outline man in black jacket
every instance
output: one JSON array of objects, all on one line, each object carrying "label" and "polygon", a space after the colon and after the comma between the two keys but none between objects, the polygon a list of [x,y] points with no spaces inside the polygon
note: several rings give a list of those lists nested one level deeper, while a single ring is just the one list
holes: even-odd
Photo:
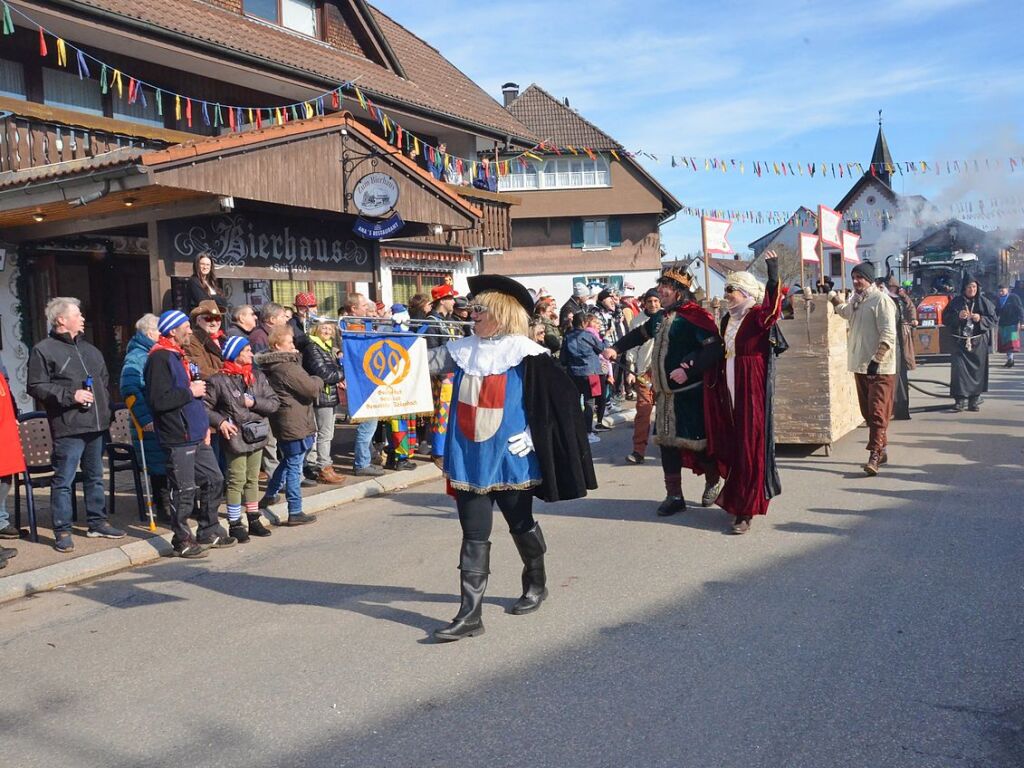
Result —
[{"label": "man in black jacket", "polygon": [[[223,487],[223,477],[209,443],[209,419],[202,399],[206,392],[206,383],[198,378],[198,369],[188,359],[183,349],[192,333],[187,317],[178,310],[168,310],[159,317],[158,328],[161,335],[149,354],[144,373],[146,400],[154,417],[154,424],[160,444],[168,453],[167,475],[171,496],[172,545],[179,556],[186,558],[204,557],[208,547],[220,548],[232,546],[237,542],[219,524],[218,510]],[[193,509],[197,486],[202,497],[200,524],[197,538],[193,536],[187,520]]]},{"label": "man in black jacket", "polygon": [[42,403],[47,413],[53,441],[52,457],[54,473],[51,489],[51,509],[55,538],[54,548],[61,553],[73,552],[74,546],[71,533],[73,481],[80,464],[85,498],[88,529],[87,536],[117,539],[125,536],[125,532],[110,525],[105,505],[102,459],[105,433],[110,426],[109,377],[101,352],[86,341],[83,334],[85,322],[78,298],[56,297],[48,302],[45,311],[50,330],[49,336],[35,345],[30,354],[27,387],[28,393]]}]

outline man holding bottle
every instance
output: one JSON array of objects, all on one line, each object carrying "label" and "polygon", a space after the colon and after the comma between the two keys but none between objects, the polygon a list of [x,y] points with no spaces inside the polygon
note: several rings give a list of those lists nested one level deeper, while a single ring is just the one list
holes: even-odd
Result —
[{"label": "man holding bottle", "polygon": [[78,298],[56,297],[48,302],[45,312],[50,331],[48,336],[33,347],[28,364],[27,393],[43,404],[49,421],[53,442],[52,458],[54,471],[51,493],[51,510],[55,539],[54,548],[61,553],[74,552],[71,530],[73,483],[80,464],[85,498],[88,529],[86,536],[118,539],[126,534],[108,522],[103,481],[103,463],[104,435],[110,426],[109,377],[101,352],[84,338],[85,321]]}]

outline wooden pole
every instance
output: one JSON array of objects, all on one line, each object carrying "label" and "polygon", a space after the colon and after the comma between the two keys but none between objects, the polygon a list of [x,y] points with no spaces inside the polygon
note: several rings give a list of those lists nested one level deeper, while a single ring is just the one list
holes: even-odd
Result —
[{"label": "wooden pole", "polygon": [[704,216],[701,220],[702,250],[704,265],[704,284],[706,308],[710,311],[711,304],[710,283],[710,275],[709,260],[706,243],[706,234]]}]

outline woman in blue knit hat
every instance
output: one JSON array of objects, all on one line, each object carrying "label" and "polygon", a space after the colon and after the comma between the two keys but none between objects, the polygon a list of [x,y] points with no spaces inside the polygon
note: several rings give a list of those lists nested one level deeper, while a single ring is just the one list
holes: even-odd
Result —
[{"label": "woman in blue knit hat", "polygon": [[[222,350],[224,363],[220,372],[210,377],[204,399],[209,416],[210,426],[220,434],[227,461],[226,484],[226,504],[229,523],[229,534],[241,543],[247,542],[251,536],[268,536],[272,533],[262,523],[258,506],[260,495],[258,483],[263,448],[270,434],[268,416],[278,410],[280,401],[264,374],[253,366],[253,350],[247,338],[236,336],[226,338]],[[243,506],[246,514],[247,524],[242,519]]]}]

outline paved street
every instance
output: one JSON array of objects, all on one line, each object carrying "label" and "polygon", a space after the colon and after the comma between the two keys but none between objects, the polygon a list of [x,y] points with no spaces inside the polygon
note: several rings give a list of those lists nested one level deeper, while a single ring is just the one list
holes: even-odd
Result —
[{"label": "paved street", "polygon": [[[456,612],[458,524],[440,482],[349,506],[315,524],[188,563],[175,560],[0,607],[2,761],[5,766],[449,766],[1021,766],[1024,758],[1024,529],[1021,524],[1021,453],[1024,413],[1020,372],[993,368],[993,388],[980,414],[919,413],[891,430],[891,465],[874,481],[859,471],[866,431],[853,432],[826,458],[788,450],[781,460],[785,493],[747,537],[722,536],[724,515],[702,508],[663,521],[652,514],[662,489],[658,465],[624,466],[631,425],[616,427],[596,448],[601,489],[589,499],[538,510],[549,545],[550,599],[536,615],[517,617],[504,613],[518,594],[519,568],[511,538],[497,525],[483,637],[443,646],[429,641],[429,631]],[[947,370],[935,367],[918,375],[943,379]],[[693,479],[684,485],[689,496],[700,495]]]}]

